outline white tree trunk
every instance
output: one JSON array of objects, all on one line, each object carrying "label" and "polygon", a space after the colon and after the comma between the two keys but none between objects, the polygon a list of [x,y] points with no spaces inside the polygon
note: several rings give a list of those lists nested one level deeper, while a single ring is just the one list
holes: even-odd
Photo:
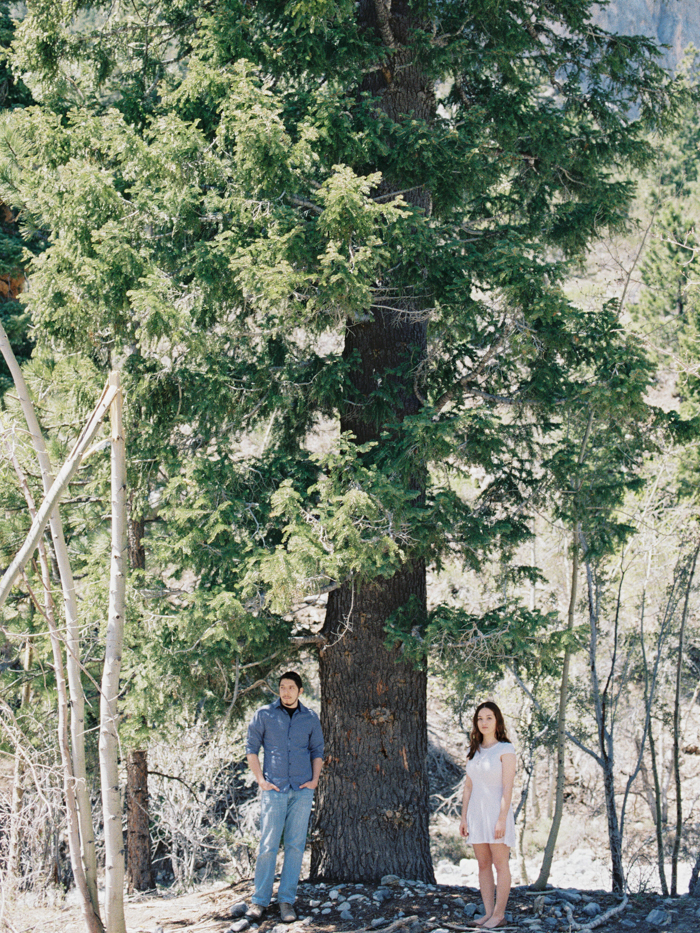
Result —
[{"label": "white tree trunk", "polygon": [[[73,577],[59,512],[56,508],[50,516],[50,528],[62,587],[66,620],[66,637],[67,665],[71,710],[70,723],[73,776],[75,780],[75,795],[78,803],[81,851],[93,911],[99,917],[95,845],[86,772],[84,730],[84,696],[80,673],[79,620]],[[52,469],[48,453],[21,369],[15,357],[5,331],[0,323],[0,349],[12,376],[39,464],[45,497],[49,492],[53,484]]]},{"label": "white tree trunk", "polygon": [[[56,625],[49,562],[44,541],[40,538],[38,546],[44,602],[43,610],[34,596],[36,606],[44,615],[48,625],[53,656],[57,691],[57,730],[62,766],[64,793],[66,806],[69,852],[74,878],[80,895],[84,919],[88,933],[105,933],[98,911],[95,909],[89,889],[82,856],[78,805],[75,793],[75,782],[68,738],[68,701],[65,672],[60,638]],[[15,456],[9,453],[32,519],[36,514],[35,503],[24,474]]]},{"label": "white tree trunk", "polygon": [[55,479],[36,514],[24,544],[7,569],[0,582],[0,607],[3,605],[16,578],[23,569],[37,547],[39,540],[50,521],[62,494],[80,465],[82,459],[90,443],[100,426],[103,417],[116,393],[112,386],[107,386],[76,444]]},{"label": "white tree trunk", "polygon": [[[22,835],[20,826],[22,805],[24,793],[24,781],[25,763],[22,755],[16,751],[15,756],[10,817],[10,837],[7,861],[7,869],[10,885],[14,887],[20,875],[21,859],[21,847]],[[31,668],[33,655],[33,646],[32,639],[28,638],[25,645],[23,661],[23,670],[28,673]],[[22,688],[20,708],[27,708],[31,700],[31,682],[28,676]]]},{"label": "white tree trunk", "polygon": [[122,420],[122,399],[118,373],[110,373],[110,385],[118,390],[111,404],[111,521],[112,531],[109,610],[101,691],[99,752],[105,839],[105,912],[107,933],[125,933],[123,892],[124,876],[124,845],[122,823],[122,809],[118,776],[118,698],[124,628],[125,596],[125,554],[127,543],[126,510],[126,462]]}]

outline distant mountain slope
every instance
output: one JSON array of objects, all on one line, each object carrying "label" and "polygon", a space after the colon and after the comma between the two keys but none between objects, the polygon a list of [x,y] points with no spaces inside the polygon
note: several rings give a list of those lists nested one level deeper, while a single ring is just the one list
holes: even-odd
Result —
[{"label": "distant mountain slope", "polygon": [[599,8],[596,20],[604,28],[612,32],[624,34],[644,34],[657,38],[659,42],[669,47],[664,54],[664,64],[668,67],[676,68],[682,58],[686,48],[691,44],[700,50],[700,0],[613,0],[608,6]]}]

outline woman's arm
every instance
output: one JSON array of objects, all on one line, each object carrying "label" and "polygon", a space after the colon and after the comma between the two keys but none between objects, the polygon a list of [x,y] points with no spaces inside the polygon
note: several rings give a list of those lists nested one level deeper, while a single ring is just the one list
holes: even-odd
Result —
[{"label": "woman's arm", "polygon": [[494,838],[498,840],[505,837],[506,823],[506,819],[508,811],[511,805],[514,781],[516,769],[516,754],[508,752],[501,755],[502,771],[502,782],[503,790],[499,815],[496,824],[494,832]]},{"label": "woman's arm", "polygon": [[465,774],[465,781],[463,794],[461,819],[459,829],[460,835],[465,838],[468,836],[467,819],[467,813],[469,801],[472,790],[472,782],[469,776]]}]

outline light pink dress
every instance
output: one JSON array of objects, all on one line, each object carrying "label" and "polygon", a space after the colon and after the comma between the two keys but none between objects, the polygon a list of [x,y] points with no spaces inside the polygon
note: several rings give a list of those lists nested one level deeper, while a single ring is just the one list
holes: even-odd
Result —
[{"label": "light pink dress", "polygon": [[495,825],[499,816],[503,791],[501,755],[509,753],[515,754],[515,749],[510,742],[499,742],[486,749],[480,748],[472,759],[467,761],[466,772],[473,783],[467,811],[468,844],[492,843],[502,843],[512,848],[515,844],[515,831],[512,805],[507,811],[505,837],[500,839],[494,838]]}]

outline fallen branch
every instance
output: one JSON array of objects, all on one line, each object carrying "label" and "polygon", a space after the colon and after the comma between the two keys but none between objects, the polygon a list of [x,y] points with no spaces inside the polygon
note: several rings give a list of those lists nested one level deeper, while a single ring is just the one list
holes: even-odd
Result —
[{"label": "fallen branch", "polygon": [[[381,928],[382,933],[392,933],[397,930],[401,929],[405,927],[409,927],[420,920],[417,915],[413,915],[399,918],[391,923],[386,927]],[[377,927],[363,927],[356,931],[356,933],[375,933]]]},{"label": "fallen branch", "polygon": [[571,906],[566,902],[562,905],[565,911],[570,925],[570,930],[587,931],[592,930],[606,923],[613,917],[623,912],[628,903],[628,896],[625,894],[622,901],[617,905],[609,909],[595,918],[591,922],[582,924],[574,920]]}]

